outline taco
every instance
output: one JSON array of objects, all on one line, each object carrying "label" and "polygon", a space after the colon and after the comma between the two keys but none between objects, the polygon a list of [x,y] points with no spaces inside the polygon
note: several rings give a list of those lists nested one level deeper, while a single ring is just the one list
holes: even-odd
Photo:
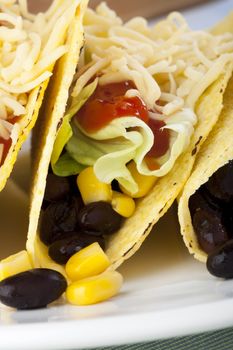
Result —
[{"label": "taco", "polygon": [[[43,108],[45,112],[38,121],[39,129],[44,130],[43,139],[34,156],[36,167],[34,177],[27,248],[35,266],[48,267],[65,273],[63,265],[74,252],[95,241],[103,247],[114,269],[138,249],[154,225],[173,203],[190,175],[196,155],[219,117],[223,104],[223,94],[232,72],[232,34],[213,35],[209,32],[191,30],[183,17],[177,13],[173,13],[150,29],[143,18],[135,18],[124,24],[118,16],[103,3],[95,11],[88,9],[84,17],[85,41],[79,61],[73,58],[73,53],[59,64]],[[47,116],[51,114],[49,127],[43,127]],[[75,235],[76,247],[72,244]],[[77,74],[71,76],[75,68]],[[73,80],[70,88],[68,83]],[[36,132],[34,138],[38,141]]]},{"label": "taco", "polygon": [[[182,192],[179,199],[178,214],[182,234],[185,243],[189,251],[198,260],[205,263],[210,255],[209,261],[211,273],[218,275],[217,269],[222,267],[217,263],[213,270],[212,266],[214,259],[225,249],[227,249],[231,237],[232,227],[232,166],[233,154],[232,139],[231,135],[232,131],[233,109],[232,95],[233,91],[233,78],[231,78],[224,95],[223,103],[224,107],[218,121],[203,145],[197,157],[193,171]],[[217,25],[213,30],[216,35],[219,31],[232,32],[233,28],[232,24],[233,12],[225,20]],[[228,265],[224,263],[225,259],[218,259],[224,266],[221,277],[226,277]]]},{"label": "taco", "polygon": [[53,2],[46,12],[35,15],[28,12],[26,1],[18,1],[1,1],[0,8],[0,110],[0,191],[3,189],[15,163],[19,151],[22,145],[36,121],[46,88],[53,71],[54,63],[67,52],[66,40],[68,28],[71,23],[75,21],[75,14],[79,7],[81,1],[75,0],[70,1],[67,7],[67,1],[60,0]]},{"label": "taco", "polygon": [[[217,277],[220,272],[220,277],[233,277],[232,270],[232,262],[229,267],[228,255],[233,253],[232,244],[232,228],[233,218],[232,214],[233,188],[233,147],[232,134],[233,112],[233,102],[232,98],[233,88],[233,79],[231,78],[224,96],[224,108],[218,121],[208,138],[201,149],[197,157],[193,172],[186,184],[179,200],[178,215],[184,241],[190,253],[199,261],[206,262],[209,258],[209,270]],[[216,261],[217,257],[224,253],[225,257]],[[230,269],[232,275],[228,276]]]}]

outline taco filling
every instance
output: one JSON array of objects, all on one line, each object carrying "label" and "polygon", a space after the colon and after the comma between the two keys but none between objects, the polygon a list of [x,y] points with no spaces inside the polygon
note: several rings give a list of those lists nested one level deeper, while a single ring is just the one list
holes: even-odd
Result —
[{"label": "taco filling", "polygon": [[233,189],[232,185],[233,175],[233,160],[230,160],[228,163],[221,167],[210,177],[208,181],[199,188],[189,199],[189,208],[191,216],[193,228],[196,235],[199,247],[207,256],[207,268],[211,274],[218,277],[225,278],[233,278],[233,270],[232,266],[233,260]]},{"label": "taco filling", "polygon": [[94,11],[88,9],[84,18],[86,40],[72,85],[65,115],[59,127],[53,149],[41,217],[39,232],[41,241],[49,247],[48,254],[56,262],[64,265],[73,254],[95,241],[104,249],[109,237],[120,229],[126,219],[133,215],[139,199],[145,197],[156,184],[157,179],[171,172],[176,159],[187,149],[198,119],[195,109],[196,102],[204,92],[219,76],[224,68],[232,59],[231,49],[229,44],[232,40],[232,34],[214,36],[207,32],[191,30],[182,16],[175,12],[153,28],[149,28],[144,19],[136,18],[125,24],[103,3]]},{"label": "taco filling", "polygon": [[192,220],[193,229],[196,235],[199,247],[203,252],[207,254],[207,267],[210,273],[217,277],[228,278],[233,278],[233,271],[232,267],[233,257],[233,189],[232,185],[233,175],[233,160],[230,160],[228,163],[221,167],[211,176],[209,180],[198,189],[189,199],[189,208]]},{"label": "taco filling", "polygon": [[[105,4],[101,4],[95,12],[88,8],[84,20],[85,43],[76,68],[77,61],[69,55],[73,46],[69,48],[66,61],[61,60],[52,87],[47,96],[43,109],[50,117],[52,122],[45,130],[42,146],[35,158],[35,169],[29,225],[26,258],[25,251],[2,263],[3,276],[9,276],[9,266],[15,271],[15,261],[21,261],[21,271],[28,270],[28,262],[41,269],[7,279],[0,284],[0,299],[9,305],[13,305],[13,299],[6,300],[4,294],[5,288],[13,287],[18,291],[20,281],[37,286],[38,278],[42,278],[46,286],[59,279],[59,296],[66,289],[67,300],[74,305],[86,305],[105,300],[118,293],[122,283],[122,276],[113,270],[138,249],[155,224],[176,198],[190,175],[196,154],[217,121],[222,108],[223,94],[232,71],[232,43],[233,37],[230,33],[215,35],[201,31],[192,31],[179,13],[173,13],[150,29],[143,18],[136,18],[124,24]],[[38,295],[43,286],[36,288],[34,296]],[[34,300],[30,300],[30,306],[35,307]],[[25,308],[21,303],[13,307]],[[74,37],[80,43],[80,34]],[[64,275],[69,285],[64,283]]]},{"label": "taco filling", "polygon": [[68,24],[74,15],[77,2],[72,1],[69,7],[64,1],[55,1],[46,12],[35,15],[28,12],[26,1],[15,1],[0,3],[0,167],[3,165],[11,147],[16,144],[21,131],[28,127],[30,121],[27,116],[30,112],[28,106],[36,102],[36,96],[32,95],[34,89],[38,87],[52,75],[51,68],[56,61],[65,53],[67,49],[65,45],[61,45],[67,29]]},{"label": "taco filling", "polygon": [[223,99],[223,108],[220,117],[202,147],[197,157],[195,165],[192,173],[185,185],[182,193],[179,199],[178,214],[182,234],[185,244],[189,251],[197,260],[207,263],[207,268],[211,274],[218,277],[227,278],[233,278],[233,189],[232,185],[233,177],[233,145],[232,136],[233,114],[232,92],[233,90],[233,77],[231,77],[226,88]]},{"label": "taco filling", "polygon": [[189,199],[189,207],[192,219],[192,223],[197,236],[198,244],[205,253],[210,254],[217,248],[224,244],[232,238],[233,230],[232,204],[233,200],[233,189],[232,185],[233,177],[233,161],[228,161],[230,162],[217,170],[206,183],[201,186]]}]

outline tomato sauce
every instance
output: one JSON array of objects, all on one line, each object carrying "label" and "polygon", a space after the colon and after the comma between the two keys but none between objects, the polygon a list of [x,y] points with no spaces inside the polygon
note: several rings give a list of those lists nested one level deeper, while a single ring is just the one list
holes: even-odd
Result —
[{"label": "tomato sauce", "polygon": [[[0,138],[0,145],[3,145],[3,152],[2,156],[0,160],[0,166],[3,165],[3,164],[5,160],[9,150],[12,144],[12,140],[11,138],[7,139],[7,140],[1,137]],[[12,124],[13,125],[17,122],[19,121],[20,117],[16,116],[14,116],[11,118],[10,116],[8,122]]]},{"label": "tomato sauce", "polygon": [[151,161],[151,157],[156,158],[165,154],[169,147],[169,131],[166,129],[160,129],[166,124],[162,121],[155,120],[149,118],[149,112],[145,104],[142,99],[136,96],[128,98],[124,96],[129,89],[136,89],[136,87],[132,81],[124,81],[122,82],[107,84],[102,86],[98,85],[95,91],[79,111],[75,117],[82,128],[89,133],[93,133],[108,125],[113,120],[120,117],[129,116],[136,116],[146,123],[151,129],[154,135],[154,144],[148,154],[148,160],[147,158],[148,167],[154,170],[158,168],[158,164]]},{"label": "tomato sauce", "polygon": [[147,165],[148,169],[152,171],[156,170],[160,168],[160,166],[157,161],[156,161],[154,157],[149,157],[151,156],[146,155],[144,159]]},{"label": "tomato sauce", "polygon": [[162,121],[153,119],[149,119],[149,121],[148,125],[151,129],[154,135],[154,143],[151,149],[147,154],[149,157],[153,157],[157,158],[162,156],[166,153],[169,148],[169,143],[170,139],[169,134],[169,130],[167,129],[162,129],[166,124]]},{"label": "tomato sauce", "polygon": [[143,101],[138,97],[128,98],[124,96],[126,92],[130,89],[136,89],[135,85],[130,81],[126,81],[118,83],[113,83],[102,86],[98,85],[94,93],[93,94],[79,111],[76,116],[81,127],[88,132],[95,132],[99,130],[109,124],[112,120],[120,117],[129,116],[135,116],[141,119],[147,123],[149,118],[148,111]]},{"label": "tomato sauce", "polygon": [[0,137],[0,145],[4,144],[3,145],[3,152],[2,156],[0,160],[0,167],[4,162],[5,160],[7,155],[12,143],[12,139],[10,138],[7,140],[3,139],[5,138]]}]

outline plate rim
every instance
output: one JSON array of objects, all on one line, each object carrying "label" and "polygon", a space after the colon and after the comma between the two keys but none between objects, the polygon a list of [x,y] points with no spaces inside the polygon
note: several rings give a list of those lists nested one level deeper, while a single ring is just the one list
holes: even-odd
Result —
[{"label": "plate rim", "polygon": [[[221,329],[233,324],[233,298],[218,300],[207,303],[203,303],[190,306],[175,308],[171,310],[156,311],[109,316],[104,316],[101,318],[92,318],[76,320],[54,321],[17,324],[3,325],[0,328],[0,349],[4,350],[21,349],[28,350],[36,349],[57,350],[80,349],[104,346],[115,346],[123,344],[145,342],[206,332],[207,331]],[[89,333],[94,336],[88,337]],[[44,337],[40,336],[44,333]]]}]

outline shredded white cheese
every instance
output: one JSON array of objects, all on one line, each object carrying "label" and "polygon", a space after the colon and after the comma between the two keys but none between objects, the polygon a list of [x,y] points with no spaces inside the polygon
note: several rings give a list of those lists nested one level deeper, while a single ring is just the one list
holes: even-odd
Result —
[{"label": "shredded white cheese", "polygon": [[[124,24],[121,19],[102,2],[95,11],[88,9],[84,19],[86,39],[85,55],[88,59],[82,64],[92,61],[93,66],[100,65],[108,58],[109,62],[105,67],[100,69],[102,75],[99,81],[102,84],[128,79],[133,80],[141,95],[149,107],[155,107],[156,100],[160,98],[162,92],[170,93],[177,104],[177,96],[184,101],[179,105],[194,108],[197,100],[204,91],[220,74],[225,65],[233,59],[233,34],[227,33],[216,37],[208,32],[191,30],[183,16],[175,12],[170,14],[165,20],[161,21],[151,29],[143,18],[135,18]],[[77,80],[72,96],[76,96],[80,90],[78,86],[82,77]],[[165,104],[161,111],[168,109]]]},{"label": "shredded white cheese", "polygon": [[[171,134],[170,147],[167,155],[158,160],[162,168],[152,173],[157,176],[163,176],[171,169],[175,161],[188,145],[197,119],[195,112],[195,104],[204,91],[218,78],[226,65],[233,60],[233,36],[230,32],[223,35],[215,36],[208,32],[200,31],[192,31],[182,15],[176,12],[172,13],[164,20],[158,23],[151,29],[144,18],[136,17],[123,25],[121,19],[102,2],[95,11],[88,9],[84,19],[86,42],[79,65],[80,73],[75,77],[72,97],[76,98],[82,89],[94,76],[98,75],[100,85],[129,80],[133,81],[137,89],[129,90],[126,95],[131,96],[137,95],[142,98],[150,111],[150,117],[155,119],[164,120]],[[140,152],[140,156],[134,157],[138,170],[143,174],[148,175],[152,174],[143,160],[144,154]],[[96,175],[103,180],[100,172]]]},{"label": "shredded white cheese", "polygon": [[[27,102],[31,91],[42,83],[51,76],[50,67],[58,59],[67,51],[67,47],[62,45],[68,26],[75,14],[75,12],[80,0],[54,0],[47,12],[35,15],[28,12],[27,0],[1,0],[0,3],[0,137],[6,140],[12,137],[12,127],[11,120],[12,116],[21,116],[19,123],[23,122],[23,117],[27,110]],[[0,165],[3,152],[3,142],[0,141]]]}]

